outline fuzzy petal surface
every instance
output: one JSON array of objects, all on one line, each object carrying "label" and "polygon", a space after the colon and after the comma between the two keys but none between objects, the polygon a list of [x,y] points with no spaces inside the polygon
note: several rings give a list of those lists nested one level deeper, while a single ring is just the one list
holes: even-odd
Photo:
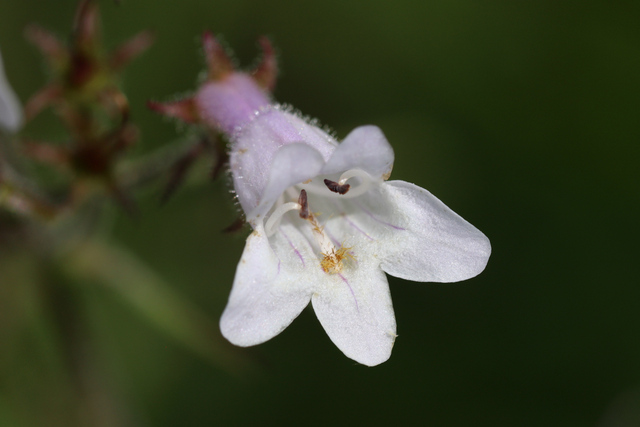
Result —
[{"label": "fuzzy petal surface", "polygon": [[[337,146],[337,142],[329,135],[296,115],[280,110],[275,107],[271,107],[263,111],[257,112],[255,118],[244,125],[233,135],[230,157],[230,164],[236,193],[244,211],[249,216],[265,199],[264,194],[271,172],[275,169],[274,158],[283,147],[292,144],[303,144],[317,151],[326,162]],[[300,167],[306,166],[301,163]]]},{"label": "fuzzy petal surface", "polygon": [[203,85],[194,98],[200,114],[205,121],[215,124],[228,134],[233,134],[236,128],[249,121],[255,116],[254,112],[269,106],[270,102],[269,96],[256,84],[250,76],[242,73],[233,73],[219,81],[213,81]]}]

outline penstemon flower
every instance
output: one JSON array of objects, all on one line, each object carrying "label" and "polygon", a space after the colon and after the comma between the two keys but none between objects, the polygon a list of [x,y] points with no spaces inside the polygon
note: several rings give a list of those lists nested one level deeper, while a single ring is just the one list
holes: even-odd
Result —
[{"label": "penstemon flower", "polygon": [[[282,332],[310,302],[320,322],[333,342],[349,358],[368,366],[380,364],[389,358],[396,336],[396,325],[386,273],[404,279],[423,282],[454,282],[471,278],[483,271],[490,255],[490,244],[486,236],[451,210],[426,190],[404,181],[388,181],[394,160],[393,150],[380,129],[375,126],[357,127],[340,143],[312,122],[272,102],[262,86],[249,74],[228,70],[204,84],[192,99],[157,108],[166,112],[173,106],[189,104],[190,108],[171,115],[185,117],[188,111],[197,111],[199,119],[227,135],[231,143],[230,166],[237,198],[253,231],[247,240],[236,274],[229,300],[220,322],[221,331],[228,340],[239,346],[251,346],[267,341]],[[212,41],[205,36],[205,46]]]},{"label": "penstemon flower", "polygon": [[4,71],[2,57],[0,53],[0,127],[13,132],[17,131],[22,122],[22,112],[20,104],[17,97],[7,80]]}]

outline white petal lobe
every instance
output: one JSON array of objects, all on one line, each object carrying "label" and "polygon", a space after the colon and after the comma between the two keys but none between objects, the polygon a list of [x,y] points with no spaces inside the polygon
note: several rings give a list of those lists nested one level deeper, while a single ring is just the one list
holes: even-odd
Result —
[{"label": "white petal lobe", "polygon": [[249,236],[242,256],[238,265],[234,282],[227,306],[220,320],[220,327],[223,335],[231,342],[240,346],[249,346],[259,344],[276,336],[290,324],[308,304],[311,293],[307,284],[299,282],[299,277],[287,273],[282,261],[278,258],[272,249],[261,226]]},{"label": "white petal lobe", "polygon": [[267,183],[258,206],[246,217],[251,222],[259,216],[264,216],[273,205],[277,198],[289,187],[312,178],[318,174],[324,164],[324,160],[319,152],[315,149],[307,145],[300,143],[294,143],[281,147],[276,153],[274,157]]},{"label": "white petal lobe", "polygon": [[394,239],[389,239],[383,249],[385,254],[381,266],[384,271],[393,276],[409,280],[424,282],[454,282],[468,279],[477,275],[483,271],[489,259],[491,248],[488,238],[481,232],[454,212],[425,189],[403,181],[390,181],[381,186],[398,222],[403,224],[405,231],[397,233]]},{"label": "white petal lobe", "polygon": [[312,304],[318,319],[334,344],[348,357],[366,366],[375,366],[389,359],[396,336],[396,324],[387,280],[384,274],[374,262],[364,262],[364,257],[360,264],[344,270],[341,274],[326,275],[326,284],[313,295]]},{"label": "white petal lobe", "polygon": [[390,174],[394,160],[394,154],[391,146],[382,132],[378,127],[371,125],[357,127],[351,132],[335,150],[325,166],[322,173],[326,175],[330,175],[336,173],[341,173],[347,170],[356,168],[361,169],[367,172],[376,179],[380,179],[384,175]]}]

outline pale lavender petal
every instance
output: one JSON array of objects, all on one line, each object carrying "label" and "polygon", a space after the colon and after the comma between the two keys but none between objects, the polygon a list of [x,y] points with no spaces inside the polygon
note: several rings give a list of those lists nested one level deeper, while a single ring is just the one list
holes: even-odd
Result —
[{"label": "pale lavender petal", "polygon": [[[237,196],[246,214],[252,213],[260,203],[262,207],[260,213],[264,210],[265,202],[271,203],[290,185],[297,184],[318,174],[322,166],[335,149],[337,142],[323,131],[292,114],[279,110],[274,107],[261,112],[256,118],[244,126],[234,135],[230,161]],[[275,157],[284,146],[296,144],[304,145],[316,154],[296,148],[297,152],[301,153],[301,157],[291,159],[293,164],[276,163]],[[279,188],[279,192],[274,198],[264,194],[268,184]],[[296,177],[303,171],[301,181],[284,177],[290,169]],[[289,183],[283,188],[278,182],[270,181],[272,174],[278,175],[278,179]],[[316,169],[316,158],[321,159],[322,165]],[[312,162],[305,165],[306,159]]]}]

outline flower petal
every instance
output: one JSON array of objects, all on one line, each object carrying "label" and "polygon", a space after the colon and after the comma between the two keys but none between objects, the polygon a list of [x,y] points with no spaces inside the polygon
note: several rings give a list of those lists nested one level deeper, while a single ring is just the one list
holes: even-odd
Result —
[{"label": "flower petal", "polygon": [[[277,107],[270,107],[256,112],[257,116],[241,127],[232,136],[232,147],[230,155],[230,163],[233,176],[235,191],[245,213],[250,214],[264,198],[264,191],[273,166],[275,156],[284,146],[296,143],[306,145],[318,151],[326,162],[338,144],[331,136],[297,116],[282,110]],[[299,167],[305,167],[300,163]]]},{"label": "flower petal", "polygon": [[16,95],[7,80],[4,71],[1,53],[0,56],[0,126],[12,132],[17,131],[22,123],[22,111],[20,103]]},{"label": "flower petal", "polygon": [[260,108],[266,108],[270,103],[269,96],[260,88],[250,76],[242,73],[229,73],[224,79],[212,80],[202,86],[194,98],[200,116],[204,121],[222,129],[226,134],[231,135],[237,128],[251,119]]},{"label": "flower petal", "polygon": [[333,153],[322,171],[322,175],[329,175],[337,173],[341,173],[347,170],[356,168],[361,169],[367,172],[373,177],[377,179],[386,179],[391,172],[394,160],[394,155],[393,150],[383,133],[378,127],[371,125],[357,127],[348,135]]},{"label": "flower petal", "polygon": [[325,285],[318,289],[312,298],[312,305],[320,322],[334,344],[348,357],[366,366],[375,366],[389,359],[396,336],[396,324],[387,279],[372,257],[366,257],[361,253],[356,264],[345,268],[342,273],[330,275],[325,273]]},{"label": "flower petal", "polygon": [[384,249],[385,253],[381,265],[382,269],[392,276],[414,281],[453,282],[464,280],[476,276],[484,270],[491,252],[490,242],[485,235],[458,215],[425,189],[403,181],[391,181],[381,185],[381,190],[395,213],[396,219],[407,230],[396,232],[394,238],[388,239]]},{"label": "flower petal", "polygon": [[303,143],[291,143],[280,148],[275,154],[270,168],[268,180],[259,203],[257,207],[247,215],[247,219],[251,222],[265,215],[273,205],[280,195],[289,187],[315,177],[320,171],[324,164],[324,160],[319,151]]},{"label": "flower petal", "polygon": [[311,292],[308,285],[299,281],[297,274],[288,274],[286,269],[281,267],[281,262],[270,246],[261,223],[258,228],[249,236],[242,256],[237,268],[233,286],[228,303],[221,317],[220,326],[223,336],[235,345],[248,346],[259,344],[272,338],[284,330],[300,313],[308,305]]}]

